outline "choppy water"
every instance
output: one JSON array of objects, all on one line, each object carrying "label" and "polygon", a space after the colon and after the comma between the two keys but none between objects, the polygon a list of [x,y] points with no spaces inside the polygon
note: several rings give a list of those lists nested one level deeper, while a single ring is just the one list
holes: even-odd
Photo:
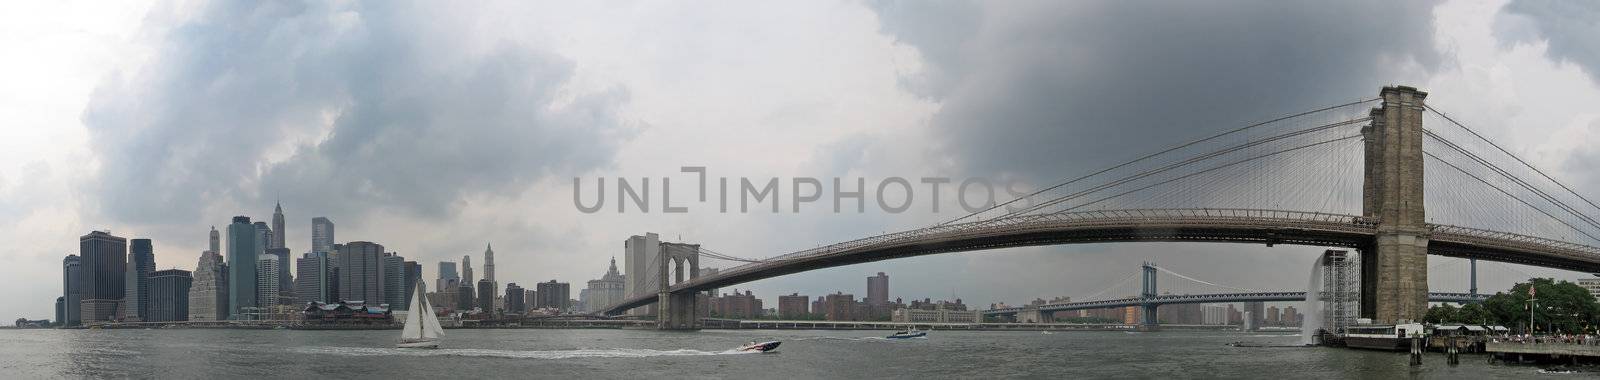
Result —
[{"label": "choppy water", "polygon": [[[1447,366],[1441,353],[1428,356],[1423,367],[1409,367],[1401,354],[1321,348],[1267,348],[1227,347],[1226,343],[1240,341],[1285,345],[1297,343],[1297,335],[1224,332],[1061,332],[1045,335],[1034,332],[978,332],[934,331],[928,339],[883,340],[884,331],[731,331],[671,332],[628,330],[524,330],[448,330],[447,342],[439,350],[401,350],[392,348],[398,331],[190,330],[0,330],[0,378],[217,378],[230,375],[252,378],[309,378],[313,376],[397,378],[683,378],[853,378],[876,377],[902,378],[1007,377],[1046,378],[1384,378],[1411,377],[1459,379],[1492,377],[1521,378],[1571,375],[1541,374],[1538,367],[1489,365],[1483,356],[1464,356],[1460,367]],[[776,354],[738,354],[728,350],[751,340],[784,340]]]}]

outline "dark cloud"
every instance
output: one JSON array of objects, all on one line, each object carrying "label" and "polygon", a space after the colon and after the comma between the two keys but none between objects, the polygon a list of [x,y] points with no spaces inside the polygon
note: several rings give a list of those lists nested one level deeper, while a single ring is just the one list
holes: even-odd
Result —
[{"label": "dark cloud", "polygon": [[1514,40],[1539,39],[1548,42],[1546,54],[1554,60],[1571,62],[1580,66],[1596,83],[1600,83],[1600,2],[1580,1],[1516,0],[1505,5],[1502,11],[1508,14],[1524,16],[1531,20],[1524,26],[1531,30],[1501,30],[1501,37]]},{"label": "dark cloud", "polygon": [[100,166],[94,189],[100,210],[114,219],[139,223],[193,221],[206,202],[234,200],[248,204],[268,204],[278,196],[302,212],[334,216],[380,209],[425,216],[448,215],[458,209],[464,197],[481,194],[512,194],[545,176],[579,172],[609,163],[620,139],[629,133],[616,110],[629,96],[622,88],[588,92],[570,88],[574,64],[537,47],[483,38],[497,35],[450,9],[430,9],[428,4],[291,2],[222,2],[207,6],[183,24],[165,30],[145,30],[155,42],[152,57],[141,71],[115,74],[98,88],[83,116]]},{"label": "dark cloud", "polygon": [[941,108],[930,123],[941,140],[937,150],[951,155],[971,174],[1013,173],[1048,183],[1209,133],[1289,113],[1376,95],[1381,85],[1417,83],[1425,78],[1403,78],[1404,67],[1431,69],[1439,59],[1432,48],[1432,2],[1172,2],[1155,6],[1148,2],[1104,1],[971,3],[886,0],[872,3],[880,18],[883,33],[921,51],[926,70],[906,80],[909,90],[940,101]]}]

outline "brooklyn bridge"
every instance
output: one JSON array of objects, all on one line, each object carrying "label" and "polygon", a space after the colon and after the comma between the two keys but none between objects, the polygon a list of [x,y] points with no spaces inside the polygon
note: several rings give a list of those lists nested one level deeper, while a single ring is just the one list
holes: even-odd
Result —
[{"label": "brooklyn bridge", "polygon": [[[639,294],[604,309],[603,314],[614,315],[656,303],[659,329],[696,329],[700,323],[694,303],[698,292],[784,275],[846,265],[935,254],[1063,244],[1135,242],[1193,242],[1340,247],[1360,252],[1360,315],[1380,323],[1420,319],[1429,303],[1428,255],[1465,258],[1600,273],[1600,224],[1592,216],[1600,207],[1528,161],[1442,111],[1426,105],[1427,93],[1408,86],[1383,87],[1377,97],[1289,114],[1258,123],[1231,127],[1195,126],[1216,133],[1042,188],[1028,196],[927,227],[867,237],[752,260],[706,250],[661,254],[653,281],[657,294]],[[701,255],[745,263],[701,277],[698,266]],[[1273,300],[1304,299],[1301,293],[1262,295]]]}]

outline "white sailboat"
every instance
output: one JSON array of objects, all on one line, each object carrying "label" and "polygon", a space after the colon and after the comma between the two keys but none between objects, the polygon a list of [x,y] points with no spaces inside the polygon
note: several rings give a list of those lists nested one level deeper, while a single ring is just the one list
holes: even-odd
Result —
[{"label": "white sailboat", "polygon": [[396,346],[400,348],[437,348],[444,334],[441,325],[433,311],[431,305],[423,294],[423,283],[419,280],[412,298],[400,341]]}]

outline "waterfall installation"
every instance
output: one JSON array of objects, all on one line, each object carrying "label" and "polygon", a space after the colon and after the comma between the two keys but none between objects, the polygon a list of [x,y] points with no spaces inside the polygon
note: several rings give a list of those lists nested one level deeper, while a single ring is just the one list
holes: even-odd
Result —
[{"label": "waterfall installation", "polygon": [[1301,328],[1301,344],[1309,346],[1318,344],[1317,333],[1323,326],[1323,281],[1322,277],[1324,256],[1320,255],[1312,263],[1304,305],[1305,315]]}]

